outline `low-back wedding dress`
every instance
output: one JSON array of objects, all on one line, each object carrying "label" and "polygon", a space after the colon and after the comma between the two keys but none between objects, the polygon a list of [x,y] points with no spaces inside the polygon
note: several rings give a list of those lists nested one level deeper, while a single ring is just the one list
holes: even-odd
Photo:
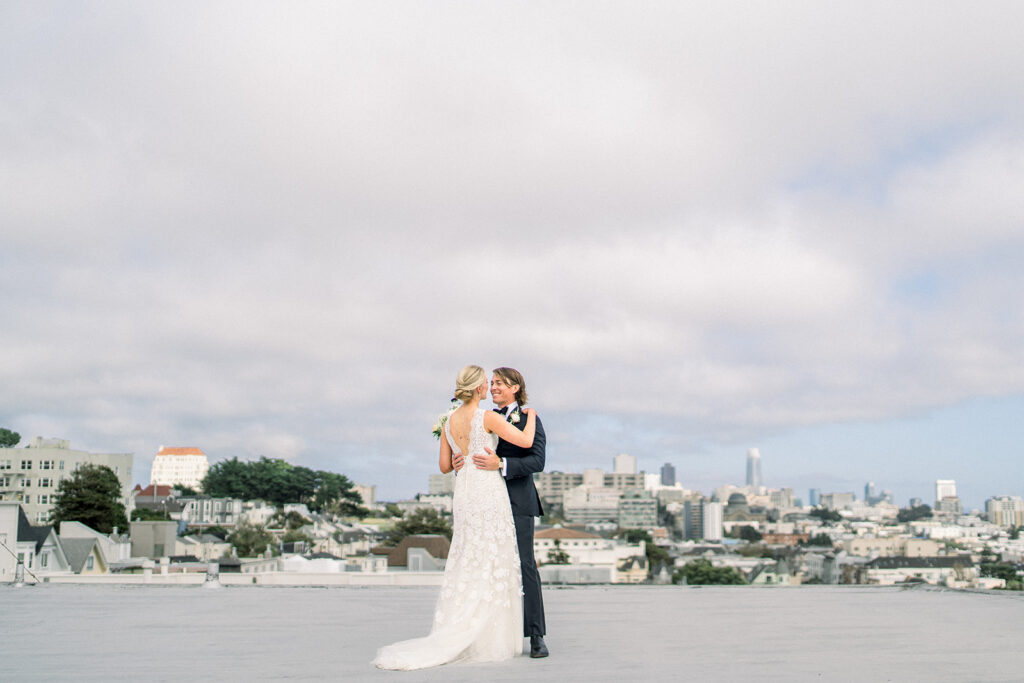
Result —
[{"label": "low-back wedding dress", "polygon": [[[428,636],[400,642],[381,648],[373,662],[379,668],[401,670],[420,669],[458,661],[483,662],[509,659],[521,653],[523,641],[522,580],[514,524],[506,485],[498,471],[477,469],[469,456],[484,453],[485,448],[495,449],[499,437],[484,430],[484,408],[479,408],[472,417],[466,465],[457,473],[453,502],[453,535],[431,631]],[[444,432],[454,454],[459,452],[446,421]]]}]

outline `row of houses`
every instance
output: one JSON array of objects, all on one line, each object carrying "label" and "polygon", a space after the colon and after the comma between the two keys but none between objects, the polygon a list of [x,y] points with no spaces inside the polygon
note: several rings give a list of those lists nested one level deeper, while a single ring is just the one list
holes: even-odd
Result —
[{"label": "row of houses", "polygon": [[64,522],[58,527],[32,525],[22,505],[16,502],[0,501],[0,562],[0,582],[11,582],[25,577],[18,576],[19,565],[29,578],[57,574],[106,574],[112,565],[127,560],[130,555],[130,542],[126,536],[116,534],[102,534],[78,522]]}]

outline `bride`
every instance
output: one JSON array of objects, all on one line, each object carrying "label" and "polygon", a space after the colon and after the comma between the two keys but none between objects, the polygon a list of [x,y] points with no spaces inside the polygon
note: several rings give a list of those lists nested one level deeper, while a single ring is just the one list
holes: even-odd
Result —
[{"label": "bride", "polygon": [[[509,659],[521,653],[523,639],[522,584],[514,524],[506,486],[498,470],[483,470],[469,465],[457,473],[453,502],[453,536],[430,634],[425,637],[399,642],[379,649],[373,663],[381,669],[407,670],[420,669],[457,661],[485,662]],[[499,438],[525,448],[531,447],[535,433],[536,413],[531,409],[522,410],[528,416],[526,428],[522,432],[497,413],[480,407],[480,402],[487,394],[489,385],[483,368],[471,364],[458,373],[455,397],[463,401],[445,423],[440,445],[439,466],[442,473],[452,472],[452,452],[470,456],[489,448],[493,451]]]}]

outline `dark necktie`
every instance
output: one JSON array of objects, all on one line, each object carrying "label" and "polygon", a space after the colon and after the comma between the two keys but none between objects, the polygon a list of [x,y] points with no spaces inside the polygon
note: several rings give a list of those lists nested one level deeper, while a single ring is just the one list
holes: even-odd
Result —
[{"label": "dark necktie", "polygon": [[494,412],[496,412],[502,415],[506,415],[508,410],[508,406],[506,406],[502,408],[498,408],[494,409]]}]

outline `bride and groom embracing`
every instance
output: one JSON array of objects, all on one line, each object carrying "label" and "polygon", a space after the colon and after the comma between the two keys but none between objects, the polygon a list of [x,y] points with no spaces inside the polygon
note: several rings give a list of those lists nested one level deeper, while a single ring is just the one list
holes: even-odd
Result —
[{"label": "bride and groom embracing", "polygon": [[[525,406],[527,398],[524,378],[517,370],[505,367],[495,369],[489,384],[483,367],[472,365],[463,369],[457,377],[455,398],[462,401],[443,424],[438,466],[442,472],[457,471],[453,503],[453,535],[430,635],[380,648],[373,663],[379,668],[401,670],[421,669],[457,661],[484,662],[506,660],[522,653],[523,637],[530,637],[530,656],[535,658],[549,655],[544,642],[545,622],[539,575],[533,552],[534,518],[544,513],[531,475],[544,469],[546,436],[536,412]],[[497,409],[492,411],[479,406],[489,390]]]}]

